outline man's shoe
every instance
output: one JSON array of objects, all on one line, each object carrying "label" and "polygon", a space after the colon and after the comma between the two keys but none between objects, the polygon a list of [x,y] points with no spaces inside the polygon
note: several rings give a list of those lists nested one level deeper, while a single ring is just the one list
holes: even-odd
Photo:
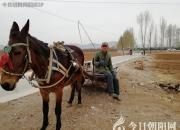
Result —
[{"label": "man's shoe", "polygon": [[117,100],[120,101],[121,101],[120,97],[118,96],[120,95],[114,94],[113,93],[112,97]]},{"label": "man's shoe", "polygon": [[113,93],[109,93],[109,96],[113,96],[114,94]]}]

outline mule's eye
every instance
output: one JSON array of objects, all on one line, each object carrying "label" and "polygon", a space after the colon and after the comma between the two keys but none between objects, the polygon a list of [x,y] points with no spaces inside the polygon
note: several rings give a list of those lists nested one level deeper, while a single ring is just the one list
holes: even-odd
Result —
[{"label": "mule's eye", "polygon": [[18,51],[13,53],[15,54],[13,55],[20,55],[21,54],[20,50],[18,53]]}]

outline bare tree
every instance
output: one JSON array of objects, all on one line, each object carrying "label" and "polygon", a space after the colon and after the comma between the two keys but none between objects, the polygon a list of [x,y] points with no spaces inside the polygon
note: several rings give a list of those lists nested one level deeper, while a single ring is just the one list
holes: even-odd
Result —
[{"label": "bare tree", "polygon": [[158,37],[157,30],[157,26],[155,26],[154,39],[154,47],[157,48],[158,46]]},{"label": "bare tree", "polygon": [[144,30],[144,46],[146,42],[146,36],[147,30],[151,20],[151,17],[149,11],[145,11],[144,14],[144,25],[145,23]]},{"label": "bare tree", "polygon": [[144,22],[144,18],[143,13],[140,13],[137,17],[137,23],[139,24],[140,30],[140,37],[143,48],[144,48],[144,38],[143,34]]},{"label": "bare tree", "polygon": [[152,21],[149,29],[149,41],[148,39],[149,43],[149,48],[151,54],[152,41],[152,34],[154,30],[154,23]]},{"label": "bare tree", "polygon": [[178,26],[174,25],[172,27],[172,47],[176,47],[176,33],[177,27]]},{"label": "bare tree", "polygon": [[140,13],[137,17],[137,23],[139,24],[140,30],[140,34],[142,45],[144,51],[144,55],[145,53],[146,39],[148,27],[150,23],[151,19],[151,15],[150,15],[149,11],[147,11]]},{"label": "bare tree", "polygon": [[161,48],[164,47],[165,37],[166,28],[167,24],[166,20],[162,17],[160,19],[160,46]]},{"label": "bare tree", "polygon": [[180,47],[180,28],[177,28],[176,31],[176,47]]},{"label": "bare tree", "polygon": [[118,42],[117,47],[122,49],[123,54],[124,56],[124,47],[123,36],[120,36],[120,38]]},{"label": "bare tree", "polygon": [[173,25],[171,24],[169,24],[166,31],[166,35],[168,43],[167,44],[169,48],[172,48],[172,42],[173,34],[172,36],[173,32]]}]

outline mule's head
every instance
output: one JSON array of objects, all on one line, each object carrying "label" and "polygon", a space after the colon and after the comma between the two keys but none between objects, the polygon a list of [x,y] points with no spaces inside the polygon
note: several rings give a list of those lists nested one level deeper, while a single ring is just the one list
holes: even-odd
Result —
[{"label": "mule's head", "polygon": [[[16,86],[16,84],[18,81],[22,76],[21,74],[23,74],[26,68],[27,64],[27,47],[25,46],[14,46],[19,43],[23,43],[27,44],[27,40],[26,39],[28,35],[29,27],[29,19],[27,22],[21,30],[19,30],[19,27],[17,23],[15,22],[13,22],[12,29],[11,27],[9,38],[8,46],[10,49],[10,51],[8,55],[13,67],[13,69],[10,69],[8,65],[6,63],[3,67],[3,70],[5,70],[5,72],[4,71],[1,71],[1,78],[0,83],[3,89],[4,89],[8,91],[13,91]],[[13,75],[13,74],[17,74],[18,75]],[[10,73],[4,73],[7,72],[9,72]]]}]

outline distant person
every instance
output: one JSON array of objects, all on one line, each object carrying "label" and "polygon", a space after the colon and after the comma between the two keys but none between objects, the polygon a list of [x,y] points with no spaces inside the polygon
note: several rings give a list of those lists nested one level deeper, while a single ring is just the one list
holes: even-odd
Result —
[{"label": "distant person", "polygon": [[132,49],[129,50],[129,55],[132,55],[133,51],[132,53]]},{"label": "distant person", "polygon": [[114,98],[118,100],[120,100],[119,95],[119,83],[117,78],[116,77],[115,73],[113,69],[111,57],[108,51],[109,49],[108,44],[107,42],[103,42],[101,46],[101,50],[97,52],[96,53],[96,54],[94,58],[94,62],[96,70],[98,73],[102,73],[105,74],[107,81],[107,92]]}]

